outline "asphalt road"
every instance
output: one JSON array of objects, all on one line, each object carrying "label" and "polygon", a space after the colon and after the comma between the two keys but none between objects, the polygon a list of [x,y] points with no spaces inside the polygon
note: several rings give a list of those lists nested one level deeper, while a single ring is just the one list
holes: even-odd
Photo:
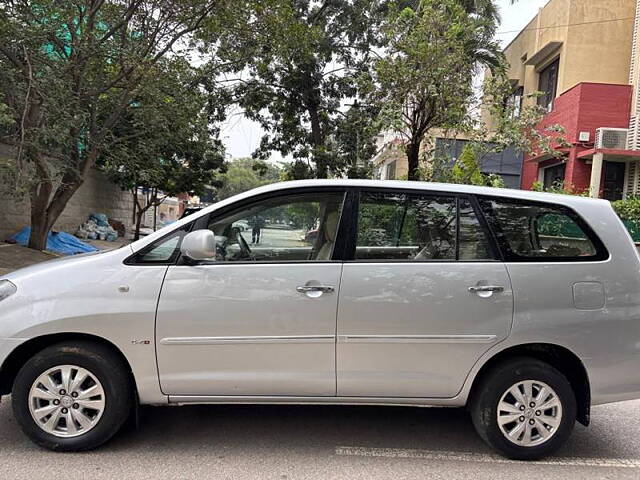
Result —
[{"label": "asphalt road", "polygon": [[148,407],[144,409],[140,429],[123,431],[107,445],[93,452],[74,454],[51,453],[34,446],[21,433],[11,414],[10,398],[4,398],[0,408],[0,479],[162,479],[331,479],[479,479],[549,478],[556,479],[640,479],[640,401],[594,408],[592,425],[588,429],[578,425],[568,445],[554,458],[538,463],[511,462],[494,455],[477,437],[464,410],[433,408],[286,406],[226,406]]}]

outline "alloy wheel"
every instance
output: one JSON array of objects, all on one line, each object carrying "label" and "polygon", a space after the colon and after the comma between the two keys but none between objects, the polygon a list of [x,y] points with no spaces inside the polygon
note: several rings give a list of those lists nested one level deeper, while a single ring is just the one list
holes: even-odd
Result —
[{"label": "alloy wheel", "polygon": [[497,409],[497,420],[501,432],[509,441],[519,446],[530,447],[540,445],[548,441],[557,432],[562,420],[562,404],[557,394],[550,386],[543,382],[535,380],[523,380],[513,385],[501,396]]},{"label": "alloy wheel", "polygon": [[46,432],[57,437],[67,438],[80,436],[92,430],[98,423],[105,409],[106,400],[104,390],[98,378],[87,369],[73,365],[60,365],[49,369],[35,379],[29,393],[29,408],[32,418],[39,427]]}]

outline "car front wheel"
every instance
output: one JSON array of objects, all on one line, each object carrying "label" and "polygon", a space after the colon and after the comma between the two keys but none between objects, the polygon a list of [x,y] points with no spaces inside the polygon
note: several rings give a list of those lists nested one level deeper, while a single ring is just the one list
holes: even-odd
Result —
[{"label": "car front wheel", "polygon": [[552,454],[568,439],[575,423],[577,409],[575,395],[567,378],[559,371],[547,363],[535,359],[519,358],[502,364],[493,369],[483,380],[472,400],[471,409],[472,420],[479,435],[492,447],[512,459],[533,460]]},{"label": "car front wheel", "polygon": [[48,449],[62,451],[78,451],[92,449],[109,440],[122,426],[129,416],[132,405],[132,388],[126,367],[120,357],[103,345],[85,342],[58,344],[44,349],[26,362],[15,379],[12,394],[12,403],[15,417],[23,430],[34,442]]}]

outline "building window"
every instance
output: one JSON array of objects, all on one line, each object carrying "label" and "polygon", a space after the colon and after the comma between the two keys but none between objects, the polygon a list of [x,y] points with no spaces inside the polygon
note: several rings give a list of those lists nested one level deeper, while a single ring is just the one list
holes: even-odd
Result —
[{"label": "building window", "polygon": [[557,88],[559,65],[559,58],[539,72],[539,81],[538,90],[544,93],[538,99],[538,104],[548,111],[551,111],[553,107],[553,102],[556,96]]},{"label": "building window", "polygon": [[543,186],[545,190],[547,190],[556,187],[561,189],[564,185],[566,164],[564,163],[548,167],[543,170]]},{"label": "building window", "polygon": [[394,161],[386,165],[385,170],[386,168],[386,172],[385,178],[388,180],[395,180],[396,178],[396,161]]},{"label": "building window", "polygon": [[509,114],[510,118],[515,118],[519,117],[522,108],[524,92],[524,87],[519,85],[505,100],[505,108]]}]

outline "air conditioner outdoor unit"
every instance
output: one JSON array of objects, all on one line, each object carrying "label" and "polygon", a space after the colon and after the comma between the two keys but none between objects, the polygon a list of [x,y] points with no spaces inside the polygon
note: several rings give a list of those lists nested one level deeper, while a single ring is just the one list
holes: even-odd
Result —
[{"label": "air conditioner outdoor unit", "polygon": [[614,128],[607,128],[603,127],[596,130],[595,148],[600,149],[604,149],[627,150],[627,141],[628,129]]}]

